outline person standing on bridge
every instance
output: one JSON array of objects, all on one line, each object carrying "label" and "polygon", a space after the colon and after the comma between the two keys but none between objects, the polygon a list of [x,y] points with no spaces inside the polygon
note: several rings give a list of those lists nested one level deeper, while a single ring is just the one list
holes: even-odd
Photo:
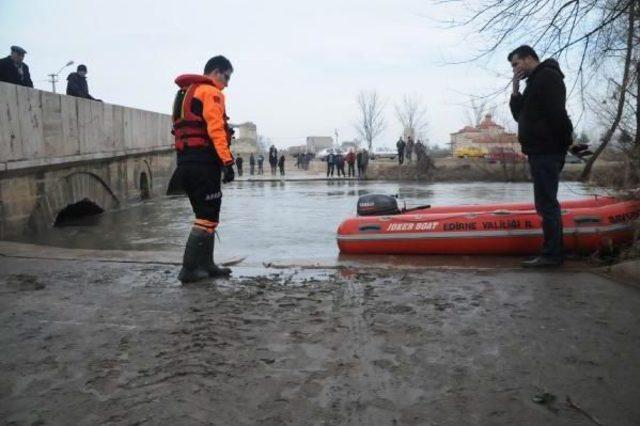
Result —
[{"label": "person standing on bridge", "polygon": [[222,192],[221,183],[228,183],[234,180],[235,174],[233,169],[234,161],[230,148],[233,131],[228,125],[223,90],[228,85],[233,69],[229,60],[223,56],[216,56],[208,60],[204,68],[204,75],[186,74],[178,76],[175,81],[180,88],[175,98],[173,106],[173,131],[177,153],[177,175],[190,200],[196,218],[188,238],[184,253],[182,268],[177,278],[183,283],[192,282],[211,277],[227,276],[231,273],[231,269],[217,266],[214,261],[214,235],[219,222]]},{"label": "person standing on bridge", "polygon": [[86,76],[88,71],[86,65],[81,64],[77,66],[77,71],[69,74],[67,78],[67,83],[66,94],[72,96],[84,98],[99,101],[101,100],[96,99],[89,94],[88,84]]},{"label": "person standing on bridge", "polygon": [[33,83],[30,76],[29,67],[23,62],[25,54],[27,53],[24,49],[18,46],[11,46],[11,55],[0,60],[0,81],[33,88]]},{"label": "person standing on bridge", "polygon": [[[560,174],[563,168],[567,151],[572,142],[573,126],[566,110],[566,89],[558,62],[554,59],[547,59],[541,63],[533,47],[522,45],[507,55],[513,71],[510,107],[513,117],[518,123],[518,137],[523,153],[527,155],[533,181],[535,206],[537,213],[541,216],[544,240],[540,256],[522,263],[523,267],[541,267],[558,266],[563,263],[563,231],[560,205],[557,196]],[[525,90],[520,94],[520,80],[527,78]]]}]

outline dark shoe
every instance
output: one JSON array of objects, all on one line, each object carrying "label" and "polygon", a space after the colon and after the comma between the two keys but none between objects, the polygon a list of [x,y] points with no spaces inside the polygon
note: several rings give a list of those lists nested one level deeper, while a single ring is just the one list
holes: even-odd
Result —
[{"label": "dark shoe", "polygon": [[206,268],[210,277],[218,277],[229,276],[232,272],[230,268],[225,267],[221,267],[215,264],[214,259],[215,237],[214,235],[211,235],[208,241],[207,252],[206,261],[205,259]]},{"label": "dark shoe", "polygon": [[560,267],[563,263],[562,259],[545,256],[539,256],[529,260],[525,261],[521,263],[521,266],[527,268],[536,268],[555,267]]},{"label": "dark shoe", "polygon": [[210,276],[205,263],[202,263],[208,254],[208,241],[210,237],[206,231],[193,227],[186,243],[183,259],[183,266],[179,273],[178,278],[182,283],[186,283],[198,281],[208,278]]}]

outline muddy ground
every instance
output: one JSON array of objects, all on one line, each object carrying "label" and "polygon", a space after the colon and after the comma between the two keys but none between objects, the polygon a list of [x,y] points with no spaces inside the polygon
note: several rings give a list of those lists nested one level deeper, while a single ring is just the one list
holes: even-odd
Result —
[{"label": "muddy ground", "polygon": [[[0,257],[0,418],[4,424],[160,424],[279,425],[283,424],[374,425],[583,425],[596,424],[587,415],[606,425],[640,424],[640,291],[587,272],[460,271],[326,270],[264,270],[257,275],[182,287],[175,281],[176,268],[157,265],[35,260]],[[531,398],[545,392],[555,395],[555,401],[540,405]],[[584,412],[564,403],[568,395]]]}]

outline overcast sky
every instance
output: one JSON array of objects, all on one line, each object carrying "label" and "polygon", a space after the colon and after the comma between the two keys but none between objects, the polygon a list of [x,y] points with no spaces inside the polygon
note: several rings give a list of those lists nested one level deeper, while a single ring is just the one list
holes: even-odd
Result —
[{"label": "overcast sky", "polygon": [[[482,42],[478,35],[463,29],[446,29],[439,20],[454,16],[463,17],[465,11],[454,5],[443,6],[428,0],[328,0],[313,2],[295,0],[153,1],[0,0],[0,50],[17,43],[28,51],[25,62],[29,65],[36,89],[52,90],[46,74],[55,72],[69,60],[88,65],[90,94],[109,103],[168,113],[176,88],[173,79],[181,73],[200,73],[208,57],[223,53],[236,68],[227,91],[228,113],[234,123],[249,121],[256,123],[259,133],[268,137],[279,147],[302,144],[309,135],[332,136],[337,128],[341,141],[354,138],[358,113],[355,100],[360,90],[377,90],[386,102],[387,129],[373,146],[392,146],[401,131],[393,109],[405,93],[420,96],[428,107],[429,141],[442,146],[449,141],[449,134],[468,124],[464,106],[469,103],[468,93],[485,94],[505,86],[511,70],[505,58],[509,50],[499,51],[493,60],[478,63],[451,65],[453,61],[469,57]],[[506,91],[498,100],[497,122],[513,129],[513,123],[505,107],[508,95]],[[64,93],[68,71],[64,70],[57,90]]]}]

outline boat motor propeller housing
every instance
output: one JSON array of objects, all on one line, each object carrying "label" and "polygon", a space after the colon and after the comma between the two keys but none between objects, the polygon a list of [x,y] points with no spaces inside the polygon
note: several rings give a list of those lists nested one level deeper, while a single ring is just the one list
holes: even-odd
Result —
[{"label": "boat motor propeller housing", "polygon": [[359,197],[357,205],[357,215],[362,216],[389,215],[394,215],[400,213],[397,202],[395,197],[383,194],[369,194]]}]

